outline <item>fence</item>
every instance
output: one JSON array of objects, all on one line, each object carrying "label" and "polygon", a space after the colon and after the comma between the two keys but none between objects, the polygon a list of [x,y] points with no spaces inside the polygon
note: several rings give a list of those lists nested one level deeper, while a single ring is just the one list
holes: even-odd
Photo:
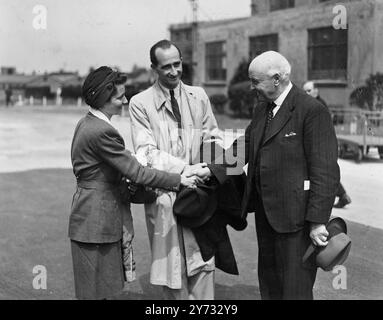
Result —
[{"label": "fence", "polygon": [[383,111],[368,111],[360,109],[355,109],[349,108],[347,109],[330,109],[334,125],[338,140],[339,150],[339,157],[343,158],[349,155],[354,156],[356,161],[359,162],[368,154],[371,148],[377,148],[380,156],[383,160]]}]

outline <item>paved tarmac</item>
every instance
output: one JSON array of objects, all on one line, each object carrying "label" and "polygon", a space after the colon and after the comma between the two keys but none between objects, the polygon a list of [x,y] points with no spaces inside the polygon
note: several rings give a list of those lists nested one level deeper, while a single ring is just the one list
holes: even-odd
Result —
[{"label": "paved tarmac", "polygon": [[[70,155],[70,145],[76,123],[86,111],[86,108],[78,108],[68,107],[64,108],[58,113],[56,107],[41,107],[27,108],[15,107],[11,110],[0,106],[0,172],[13,172],[39,168],[71,168]],[[379,159],[377,150],[372,149],[368,158],[357,164],[352,159],[348,160],[339,159],[338,163],[341,169],[341,180],[346,190],[352,198],[352,204],[342,209],[334,209],[333,213],[351,221],[383,229],[383,199],[382,195],[383,185],[383,160]],[[113,117],[112,122],[125,139],[127,147],[132,150],[132,145],[129,127],[129,119],[125,117]],[[230,120],[235,128],[244,129],[247,121]],[[219,127],[223,121],[226,128],[228,122],[225,116],[217,116]],[[226,143],[230,144],[232,133],[228,132]]]}]

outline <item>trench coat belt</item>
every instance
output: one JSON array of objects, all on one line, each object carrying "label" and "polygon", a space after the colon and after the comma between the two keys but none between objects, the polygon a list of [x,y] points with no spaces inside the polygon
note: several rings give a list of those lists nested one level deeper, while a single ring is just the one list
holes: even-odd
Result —
[{"label": "trench coat belt", "polygon": [[77,186],[80,188],[91,189],[104,190],[109,189],[107,190],[115,189],[120,187],[120,183],[113,183],[104,181],[96,180],[77,180]]}]

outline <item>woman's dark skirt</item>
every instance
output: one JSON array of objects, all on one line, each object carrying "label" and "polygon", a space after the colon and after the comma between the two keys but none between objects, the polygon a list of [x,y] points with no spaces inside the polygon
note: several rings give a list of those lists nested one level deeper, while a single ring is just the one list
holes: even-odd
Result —
[{"label": "woman's dark skirt", "polygon": [[122,257],[121,241],[110,243],[84,243],[71,240],[71,245],[73,264],[75,288],[76,299],[103,299],[112,297],[120,293],[124,286],[124,275]]}]

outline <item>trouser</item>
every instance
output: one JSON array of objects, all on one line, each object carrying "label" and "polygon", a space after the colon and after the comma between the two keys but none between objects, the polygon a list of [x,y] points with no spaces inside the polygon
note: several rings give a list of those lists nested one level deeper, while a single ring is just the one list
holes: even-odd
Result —
[{"label": "trouser", "polygon": [[255,215],[256,229],[259,249],[258,258],[258,273],[261,298],[265,300],[283,299],[290,300],[313,300],[313,288],[317,270],[312,259],[303,266],[302,258],[311,241],[309,237],[309,226],[307,225],[301,230],[291,233],[277,233],[271,226],[268,221],[261,201],[256,201],[261,204],[256,206]]},{"label": "trouser", "polygon": [[202,271],[188,278],[185,272],[182,275],[182,285],[181,289],[172,289],[166,286],[163,286],[164,299],[171,300],[214,300],[214,271]]},{"label": "trouser", "polygon": [[339,185],[336,195],[338,197],[340,197],[346,194],[346,192],[342,184],[340,182]]},{"label": "trouser", "polygon": [[172,289],[166,286],[163,286],[163,291],[164,299],[171,300],[214,300],[214,281],[215,271],[201,271],[191,276],[187,276],[187,275],[184,246],[184,240],[182,234],[182,229],[180,226],[178,229],[178,237],[180,245],[181,257],[181,273],[182,277],[181,282],[181,289]]}]

